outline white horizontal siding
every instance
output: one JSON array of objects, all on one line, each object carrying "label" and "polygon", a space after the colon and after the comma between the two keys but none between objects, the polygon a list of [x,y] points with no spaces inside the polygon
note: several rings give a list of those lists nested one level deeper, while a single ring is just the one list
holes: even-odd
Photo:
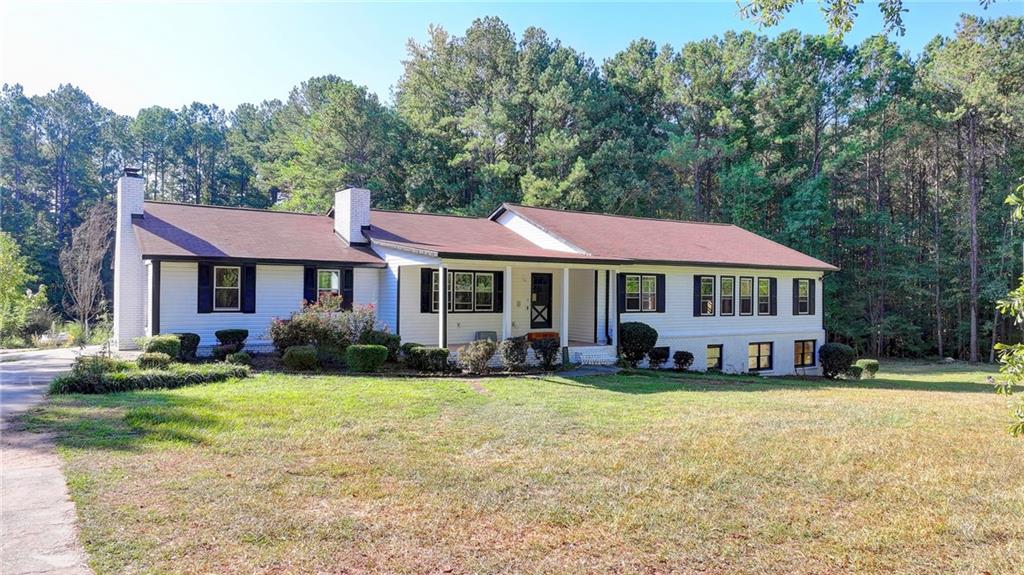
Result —
[{"label": "white horizontal siding", "polygon": [[200,347],[216,345],[215,331],[223,329],[249,329],[248,345],[256,348],[269,342],[267,330],[272,319],[276,317],[287,318],[302,306],[303,292],[303,267],[296,266],[256,265],[256,312],[251,314],[235,312],[214,312],[201,314],[197,312],[197,276],[198,264],[193,262],[162,262],[161,267],[160,306],[160,333],[191,332],[200,335]]},{"label": "white horizontal siding", "polygon": [[[192,332],[201,335],[200,347],[216,345],[215,331],[223,329],[235,328],[249,330],[248,345],[252,348],[266,347],[270,343],[267,331],[272,318],[287,318],[301,307],[303,296],[303,266],[256,265],[256,313],[225,312],[197,313],[197,280],[198,264],[194,262],[162,262],[161,267],[160,308],[160,333]],[[379,270],[375,268],[355,268],[353,279],[353,300],[357,305],[377,304],[379,291]]]}]

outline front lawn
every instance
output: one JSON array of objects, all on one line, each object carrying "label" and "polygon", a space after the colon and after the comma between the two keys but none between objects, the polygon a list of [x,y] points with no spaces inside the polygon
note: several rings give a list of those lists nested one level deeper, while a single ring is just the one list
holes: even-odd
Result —
[{"label": "front lawn", "polygon": [[223,573],[634,573],[1020,573],[1024,560],[1024,444],[1005,435],[1006,399],[995,395],[982,370],[884,363],[878,380],[836,383],[634,376],[527,379],[442,380],[266,375],[197,387],[95,396],[62,396],[26,418],[30,428],[57,430],[84,541],[96,572]]}]

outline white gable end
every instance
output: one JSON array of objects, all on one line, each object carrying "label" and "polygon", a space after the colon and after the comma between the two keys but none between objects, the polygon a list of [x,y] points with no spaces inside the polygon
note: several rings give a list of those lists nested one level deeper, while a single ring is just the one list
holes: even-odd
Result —
[{"label": "white gable end", "polygon": [[500,224],[511,230],[541,248],[572,253],[585,253],[585,252],[550,234],[534,224],[509,210],[505,210],[496,220]]}]

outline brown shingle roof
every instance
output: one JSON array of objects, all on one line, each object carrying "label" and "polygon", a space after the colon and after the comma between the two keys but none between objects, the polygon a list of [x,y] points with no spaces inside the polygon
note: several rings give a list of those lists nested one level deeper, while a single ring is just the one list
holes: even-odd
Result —
[{"label": "brown shingle roof", "polygon": [[618,258],[601,258],[585,254],[578,254],[541,248],[509,229],[486,218],[481,218],[379,210],[371,210],[371,227],[365,233],[376,243],[446,257],[466,256],[515,259],[520,258],[556,261],[592,261],[623,262]]},{"label": "brown shingle roof", "polygon": [[593,256],[619,258],[638,261],[746,267],[784,268],[833,271],[839,268],[736,226],[728,224],[702,223],[567,211],[510,204],[505,204],[491,216],[496,217],[504,210],[512,211],[544,230]]},{"label": "brown shingle roof", "polygon": [[134,219],[134,226],[144,257],[158,257],[255,259],[273,261],[345,262],[360,265],[383,266],[382,259],[366,246],[349,246],[334,233],[333,219],[323,215],[146,201],[143,217]]},{"label": "brown shingle roof", "polygon": [[[490,219],[380,210],[371,211],[371,225],[365,232],[374,243],[444,257],[472,257],[484,259],[519,259],[616,263],[636,262],[824,270],[836,270],[834,266],[732,225],[687,222],[567,211],[505,204]],[[220,258],[282,261],[345,262],[357,265],[383,266],[383,260],[367,246],[349,246],[334,233],[333,218],[323,215],[146,201],[143,216],[134,220],[135,231],[145,257]],[[580,254],[541,248],[493,220],[504,210],[510,210],[586,253]]]}]

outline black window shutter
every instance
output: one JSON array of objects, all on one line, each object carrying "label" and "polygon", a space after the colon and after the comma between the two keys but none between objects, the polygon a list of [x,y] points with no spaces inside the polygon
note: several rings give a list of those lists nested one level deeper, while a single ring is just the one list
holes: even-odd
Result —
[{"label": "black window shutter", "polygon": [[801,280],[794,278],[792,281],[792,315],[799,315],[799,285]]},{"label": "black window shutter", "polygon": [[694,275],[693,288],[693,317],[700,317],[701,305],[701,299],[700,297],[702,276],[698,275]]},{"label": "black window shutter", "polygon": [[617,310],[620,314],[626,312],[625,305],[625,298],[626,278],[626,274],[619,273],[616,280],[617,288]]},{"label": "black window shutter", "polygon": [[666,282],[664,274],[656,274],[656,310],[661,313],[665,312],[665,304],[666,300],[665,287]]},{"label": "black window shutter", "polygon": [[770,315],[777,315],[777,278],[770,278]]},{"label": "black window shutter", "polygon": [[304,269],[304,274],[303,299],[308,303],[312,303],[316,301],[317,297],[317,269],[313,266],[306,266]]},{"label": "black window shutter", "polygon": [[256,266],[252,264],[242,266],[242,272],[241,311],[244,313],[255,313],[256,309]]},{"label": "black window shutter", "polygon": [[809,313],[813,316],[816,312],[815,300],[816,298],[816,287],[814,278],[809,280]]},{"label": "black window shutter", "polygon": [[432,282],[433,274],[436,270],[429,268],[421,268],[420,288],[421,302],[421,313],[431,313]]},{"label": "black window shutter", "polygon": [[493,274],[493,293],[494,295],[493,308],[495,312],[503,312],[504,289],[503,280],[504,272],[498,271]]},{"label": "black window shutter", "polygon": [[197,277],[197,313],[211,313],[213,301],[213,289],[212,266],[207,263],[199,263]]},{"label": "black window shutter", "polygon": [[341,282],[342,310],[351,310],[354,303],[354,268],[344,268],[340,270],[341,276]]}]

